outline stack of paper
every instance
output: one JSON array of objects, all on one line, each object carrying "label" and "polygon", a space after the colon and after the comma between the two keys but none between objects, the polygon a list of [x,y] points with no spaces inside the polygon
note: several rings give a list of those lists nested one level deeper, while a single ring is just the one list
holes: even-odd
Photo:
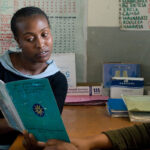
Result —
[{"label": "stack of paper", "polygon": [[95,95],[91,96],[87,95],[69,95],[66,97],[65,104],[68,105],[105,105],[106,101],[107,103],[108,98],[107,96]]},{"label": "stack of paper", "polygon": [[75,87],[69,87],[67,93],[67,95],[90,95],[88,96],[97,95],[102,95],[102,86],[77,86]]},{"label": "stack of paper", "polygon": [[109,100],[108,98],[107,106],[107,110],[110,116],[111,115],[113,117],[128,117],[128,113],[127,108],[123,100],[124,99],[114,99],[110,98]]},{"label": "stack of paper", "polygon": [[150,97],[149,95],[145,95],[143,96],[122,96],[123,99],[127,107],[129,113],[129,117],[131,121],[136,122],[150,122]]},{"label": "stack of paper", "polygon": [[103,105],[107,102],[108,98],[108,96],[103,96],[102,93],[102,87],[100,86],[78,86],[74,87],[69,87],[67,94],[67,96],[65,102],[66,105]]}]

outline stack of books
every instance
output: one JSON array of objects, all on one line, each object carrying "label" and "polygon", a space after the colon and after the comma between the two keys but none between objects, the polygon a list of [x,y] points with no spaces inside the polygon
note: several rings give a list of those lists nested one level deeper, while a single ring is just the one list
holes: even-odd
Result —
[{"label": "stack of books", "polygon": [[115,117],[128,117],[128,111],[126,106],[123,100],[124,99],[115,99],[112,98],[108,99],[107,103],[106,107],[107,105],[107,110],[110,116]]}]

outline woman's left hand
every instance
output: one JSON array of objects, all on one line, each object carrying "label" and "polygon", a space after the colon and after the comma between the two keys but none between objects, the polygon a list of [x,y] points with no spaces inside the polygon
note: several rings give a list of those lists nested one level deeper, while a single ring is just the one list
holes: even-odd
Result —
[{"label": "woman's left hand", "polygon": [[53,140],[48,140],[46,143],[45,149],[43,150],[78,150],[78,148],[74,145],[72,143],[68,143],[63,141],[52,139]]}]

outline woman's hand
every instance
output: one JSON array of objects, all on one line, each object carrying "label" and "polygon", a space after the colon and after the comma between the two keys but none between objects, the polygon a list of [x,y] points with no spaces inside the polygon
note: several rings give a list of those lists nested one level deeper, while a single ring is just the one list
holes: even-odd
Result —
[{"label": "woman's hand", "polygon": [[63,141],[52,139],[53,140],[48,140],[46,144],[46,146],[44,150],[90,150],[90,140],[92,139],[86,138],[82,139],[73,139],[72,138],[71,143],[68,143]]},{"label": "woman's hand", "polygon": [[89,140],[91,139],[85,138],[80,138],[76,139],[72,139],[71,142],[71,143],[77,147],[78,149],[79,150],[90,150],[90,141]]},{"label": "woman's hand", "polygon": [[99,134],[97,135],[84,138],[80,139],[82,138],[76,139],[72,139],[71,143],[72,141],[72,145],[73,143],[78,149],[79,150],[88,150],[103,149],[110,149],[112,148],[112,144],[110,140],[106,135],[102,133],[103,134]]},{"label": "woman's hand", "polygon": [[46,148],[45,146],[44,150],[78,150],[76,146],[75,147],[72,143],[68,143],[63,141],[52,139],[53,140],[48,140],[46,144]]},{"label": "woman's hand", "polygon": [[37,141],[33,135],[33,134],[26,132],[28,131],[23,131],[24,138],[23,142],[23,146],[24,146],[26,150],[43,150],[44,146],[45,148],[45,144],[46,143],[42,142]]}]

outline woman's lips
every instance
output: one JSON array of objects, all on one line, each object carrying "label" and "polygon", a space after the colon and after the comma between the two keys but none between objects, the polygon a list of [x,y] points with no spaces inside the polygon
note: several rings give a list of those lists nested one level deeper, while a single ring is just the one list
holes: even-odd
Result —
[{"label": "woman's lips", "polygon": [[48,52],[49,51],[44,51],[37,54],[38,57],[43,57],[47,56]]}]

